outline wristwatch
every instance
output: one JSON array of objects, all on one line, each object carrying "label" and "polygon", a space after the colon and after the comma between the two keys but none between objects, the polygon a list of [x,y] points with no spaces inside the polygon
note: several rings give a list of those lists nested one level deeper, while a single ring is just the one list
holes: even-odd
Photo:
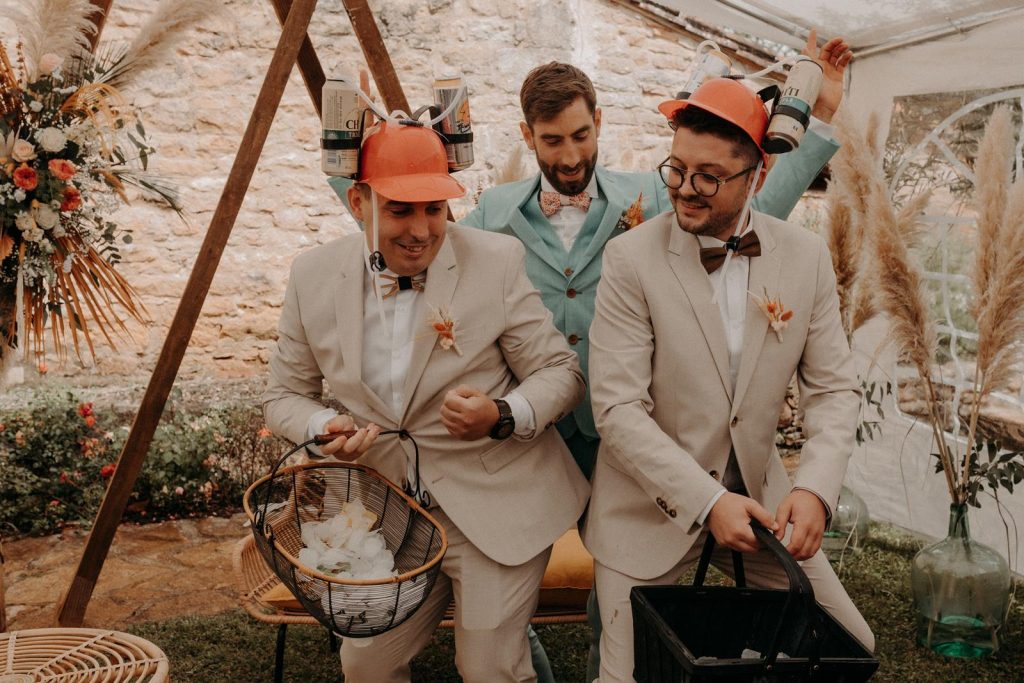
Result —
[{"label": "wristwatch", "polygon": [[490,431],[490,438],[498,440],[505,439],[512,435],[515,429],[515,420],[510,407],[506,401],[501,399],[495,399],[494,402],[499,411],[499,416],[497,421]]}]

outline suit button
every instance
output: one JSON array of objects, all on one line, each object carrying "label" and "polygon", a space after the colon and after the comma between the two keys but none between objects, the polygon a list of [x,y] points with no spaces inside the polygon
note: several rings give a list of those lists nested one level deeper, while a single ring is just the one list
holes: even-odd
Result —
[{"label": "suit button", "polygon": [[573,268],[569,267],[565,267],[564,272],[565,276],[568,277],[572,276],[574,272]]},{"label": "suit button", "polygon": [[734,416],[730,424],[734,427],[738,424],[739,420],[738,416]]},{"label": "suit button", "polygon": [[668,515],[673,519],[677,517],[677,513],[675,509],[670,509],[672,510],[668,510]]},{"label": "suit button", "polygon": [[658,497],[657,496],[656,501],[656,502],[659,507],[663,507],[665,506],[665,502],[662,498]]},{"label": "suit button", "polygon": [[571,345],[575,345],[579,342],[580,338],[575,334],[571,334],[567,339],[568,343]]},{"label": "suit button", "polygon": [[709,473],[710,476],[717,481],[720,477],[719,472],[716,470],[711,470]]},{"label": "suit button", "polygon": [[573,288],[569,288],[566,293],[567,297],[571,299],[576,297],[577,293],[577,291]]}]

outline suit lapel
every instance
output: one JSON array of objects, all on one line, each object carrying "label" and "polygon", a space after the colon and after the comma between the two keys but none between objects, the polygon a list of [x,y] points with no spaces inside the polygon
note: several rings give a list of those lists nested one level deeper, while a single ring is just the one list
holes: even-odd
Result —
[{"label": "suit lapel", "polygon": [[661,220],[670,221],[670,233],[668,251],[668,261],[671,268],[687,296],[707,343],[727,396],[732,400],[732,391],[727,341],[718,306],[711,301],[713,295],[711,282],[701,264],[699,254],[699,244],[696,238],[680,229],[675,223],[674,214],[668,214]]},{"label": "suit lapel", "polygon": [[[769,329],[768,319],[758,307],[753,298],[748,295],[744,328],[744,336],[742,352],[733,407],[734,412],[740,404],[748,388]],[[756,231],[761,242],[762,252],[761,256],[750,259],[750,268],[748,282],[748,292],[764,297],[766,290],[769,296],[777,295],[781,268],[781,261],[776,250],[776,243],[773,236],[762,221],[758,220],[756,214],[752,214]]]},{"label": "suit lapel", "polygon": [[535,228],[524,215],[521,208],[527,201],[532,201],[540,184],[540,178],[538,174],[533,183],[525,184],[526,190],[523,194],[513,198],[512,207],[508,217],[508,226],[526,248],[532,251],[542,260],[561,273],[562,267],[559,263]]},{"label": "suit lapel", "polygon": [[450,307],[458,280],[457,264],[451,234],[447,234],[443,243],[434,260],[428,268],[426,286],[423,293],[424,299],[422,332],[414,335],[412,353],[403,391],[405,403],[401,420],[405,419],[413,402],[414,393],[425,370],[429,358],[437,343],[438,336],[428,329],[425,321],[430,319],[433,310],[445,310],[452,314]]},{"label": "suit lapel", "polygon": [[367,398],[367,404],[384,415],[395,417],[389,402],[385,401],[362,381],[362,358],[363,354],[364,316],[368,314],[377,315],[377,310],[364,311],[364,285],[366,278],[363,257],[365,248],[361,232],[358,240],[352,239],[353,246],[347,250],[343,257],[344,261],[338,272],[336,285],[338,292],[335,298],[336,330],[343,361],[343,372],[347,374],[349,383],[361,385]]},{"label": "suit lapel", "polygon": [[595,170],[600,191],[607,201],[602,219],[581,260],[576,270],[580,272],[600,253],[604,245],[609,239],[622,214],[636,198],[629,198],[620,191],[616,184],[607,180],[605,170],[599,165]]}]

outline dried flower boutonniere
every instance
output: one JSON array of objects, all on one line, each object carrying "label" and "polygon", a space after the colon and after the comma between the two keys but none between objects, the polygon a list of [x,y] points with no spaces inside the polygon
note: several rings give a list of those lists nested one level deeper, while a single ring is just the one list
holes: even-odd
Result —
[{"label": "dried flower boutonniere", "polygon": [[433,330],[437,333],[441,348],[445,350],[453,350],[460,358],[463,354],[456,342],[455,335],[455,328],[458,323],[451,315],[449,311],[443,307],[437,308],[431,306],[432,315],[428,322]]},{"label": "dried flower boutonniere", "polygon": [[643,193],[641,192],[637,198],[621,215],[615,227],[622,230],[627,231],[644,222],[645,219],[643,211]]},{"label": "dried flower boutonniere", "polygon": [[763,298],[757,295],[750,293],[760,309],[766,316],[772,329],[778,338],[779,342],[783,341],[782,333],[788,325],[788,321],[793,317],[793,310],[786,310],[782,302],[780,297],[776,296],[775,298],[769,297],[766,290]]}]

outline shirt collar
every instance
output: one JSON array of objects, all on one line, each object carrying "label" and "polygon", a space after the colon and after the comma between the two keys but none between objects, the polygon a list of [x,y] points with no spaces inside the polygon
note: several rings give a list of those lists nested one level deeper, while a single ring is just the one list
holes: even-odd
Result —
[{"label": "shirt collar", "polygon": [[[722,247],[727,243],[712,236],[701,235],[697,235],[699,242],[700,248],[711,248]],[[741,237],[752,230],[752,221],[748,218],[747,227],[739,233]]]}]

